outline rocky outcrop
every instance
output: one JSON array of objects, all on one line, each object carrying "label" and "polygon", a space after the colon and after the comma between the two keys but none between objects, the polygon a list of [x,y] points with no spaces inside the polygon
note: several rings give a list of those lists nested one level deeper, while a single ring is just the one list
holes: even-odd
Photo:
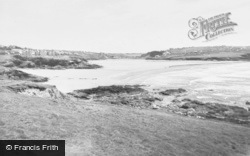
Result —
[{"label": "rocky outcrop", "polygon": [[160,94],[168,96],[173,95],[185,93],[187,91],[184,89],[181,88],[177,89],[170,89],[163,91],[160,92]]},{"label": "rocky outcrop", "polygon": [[36,82],[44,82],[48,81],[48,78],[39,76],[32,75],[15,69],[6,68],[2,67],[0,67],[0,79],[4,79],[17,80],[22,80]]},{"label": "rocky outcrop", "polygon": [[[246,109],[236,106],[232,106],[218,103],[208,102],[202,102],[197,100],[193,100],[185,98],[188,93],[188,91],[182,88],[174,89],[167,89],[162,91],[158,91],[152,92],[142,88],[144,86],[136,85],[115,85],[111,86],[100,86],[96,88],[80,90],[76,90],[68,95],[79,99],[90,100],[102,103],[107,103],[115,105],[124,105],[132,107],[143,108],[161,109],[170,112],[182,115],[187,116],[205,119],[212,119],[235,123],[243,125],[250,126],[250,112]],[[173,99],[171,103],[167,104],[168,99]]]},{"label": "rocky outcrop", "polygon": [[138,85],[113,85],[111,86],[100,86],[96,88],[87,89],[81,90],[76,90],[76,92],[79,92],[84,93],[90,95],[96,94],[97,95],[103,95],[126,93],[130,94],[131,93],[138,93],[146,91],[143,89]]},{"label": "rocky outcrop", "polygon": [[124,105],[132,107],[145,108],[152,107],[152,104],[159,99],[153,96],[146,90],[142,88],[138,85],[113,85],[111,86],[100,86],[96,88],[81,90],[76,90],[73,92],[68,94],[70,95],[81,99],[91,99],[95,101],[103,103],[107,103],[117,105]]},{"label": "rocky outcrop", "polygon": [[[185,96],[189,94],[183,94],[185,93],[189,93],[184,89],[181,88],[177,89],[170,89],[163,91],[158,92],[158,94],[163,96],[163,98],[168,99],[173,99],[170,104],[169,102],[168,104],[162,103],[158,104],[161,108],[174,113],[186,116],[192,116],[197,118],[208,119],[212,119],[224,121],[234,123],[250,126],[250,111],[242,107],[234,106],[212,102],[204,102],[194,99],[190,99]],[[246,104],[248,103],[247,101]]]},{"label": "rocky outcrop", "polygon": [[45,98],[60,99],[64,99],[68,97],[62,93],[54,86],[41,84],[29,83],[19,83],[21,84],[10,85],[12,86],[7,86],[8,89],[16,93],[32,96],[36,96]]},{"label": "rocky outcrop", "polygon": [[[232,106],[216,103],[209,103],[211,102],[204,103],[200,101],[188,99],[184,99],[180,102],[183,103],[180,105],[181,111],[182,111],[187,114],[185,115],[195,116],[199,116],[204,118],[221,120],[235,123],[249,125],[250,127],[250,112],[247,110],[241,107],[236,106]],[[185,111],[185,110],[189,110],[190,111]]]}]

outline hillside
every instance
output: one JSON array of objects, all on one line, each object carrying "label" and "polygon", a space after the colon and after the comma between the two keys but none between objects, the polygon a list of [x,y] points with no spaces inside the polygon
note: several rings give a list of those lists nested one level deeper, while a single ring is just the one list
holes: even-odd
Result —
[{"label": "hillside", "polygon": [[[73,95],[77,95],[77,98],[64,94],[57,90],[55,86],[45,85],[31,82],[37,77],[33,75],[28,75],[26,80],[22,77],[14,79],[10,79],[7,75],[2,77],[0,83],[0,133],[1,139],[60,139],[66,140],[66,156],[83,155],[136,155],[184,155],[201,156],[205,155],[232,156],[245,156],[250,154],[250,131],[249,126],[222,121],[202,119],[189,116],[184,116],[174,112],[167,111],[163,109],[147,107],[155,100],[161,100],[151,96],[146,90],[139,88],[142,86],[119,86],[101,87],[85,90],[76,91]],[[204,104],[193,101],[188,101],[184,105],[183,109],[190,107],[201,110]],[[182,94],[185,90],[180,89],[176,90],[168,90],[161,92],[162,96],[168,96],[171,94]],[[234,110],[222,107],[220,111],[216,112],[214,115],[219,116],[220,112],[226,115]],[[80,99],[86,95],[91,97],[94,93],[93,100],[87,98]],[[210,105],[208,105],[209,109],[215,109]],[[250,114],[247,112],[244,117],[245,118]],[[14,69],[5,69],[11,71]]]},{"label": "hillside", "polygon": [[20,71],[21,70],[11,69],[3,67],[0,66],[0,80],[8,79],[11,80],[22,80],[36,82],[44,82],[48,81],[48,78],[44,77],[36,76]]},{"label": "hillside", "polygon": [[[5,90],[0,92],[0,133],[1,139],[66,139],[66,156],[81,155],[140,155],[190,155],[194,156],[209,155],[214,155],[241,156],[249,154],[250,144],[250,129],[239,125],[185,117],[169,113],[163,112],[159,110],[141,109],[130,107],[115,105],[111,105],[103,102],[74,101],[66,99],[31,96],[27,94],[20,94]],[[15,82],[7,81],[0,81],[1,88]]]},{"label": "hillside", "polygon": [[13,55],[15,56],[8,55],[9,57],[2,58],[0,62],[0,66],[1,65],[5,67],[18,68],[23,68],[50,69],[92,69],[101,68],[101,66],[94,64],[92,64],[88,63],[88,61],[82,58],[71,57],[69,58],[60,58],[42,57],[26,57],[19,55]]},{"label": "hillside", "polygon": [[145,54],[141,55],[141,57],[146,59],[163,60],[211,60],[228,61],[249,60],[250,60],[250,47],[248,46],[242,47],[244,46],[215,46],[211,47],[193,47],[175,48],[171,48],[167,50],[157,51],[152,51]]},{"label": "hillside", "polygon": [[130,53],[114,53],[94,52],[83,51],[63,50],[58,50],[40,49],[24,48],[17,46],[1,46],[0,44],[0,56],[3,55],[19,55],[27,57],[38,57],[57,58],[64,58],[73,57],[82,58],[87,60],[91,60],[110,59],[118,59],[135,58],[140,56],[142,54]]},{"label": "hillside", "polygon": [[[93,155],[99,156],[108,155],[138,155],[147,156],[155,155],[160,156],[173,155],[208,156],[206,155],[231,156],[246,156],[250,154],[250,110],[235,106],[229,106],[218,103],[204,102],[185,98],[184,94],[188,94],[187,90],[180,88],[149,91],[141,85],[109,86],[100,86],[96,88],[76,90],[68,94],[63,94],[55,86],[47,85],[39,82],[46,82],[49,78],[32,75],[18,70],[14,67],[23,68],[46,68],[57,69],[59,64],[61,68],[76,68],[79,63],[88,63],[86,59],[72,56],[53,57],[49,56],[37,57],[33,56],[11,55],[1,55],[0,59],[0,63],[7,67],[0,67],[0,139],[12,140],[17,139],[30,140],[37,139],[66,140],[66,156],[73,156],[78,155],[82,156]],[[147,54],[142,57],[147,58],[148,55],[153,58],[166,52],[160,51]],[[163,107],[159,104],[165,103],[166,98],[170,99],[171,103]],[[246,53],[248,49],[244,49],[238,53]],[[249,107],[249,100],[245,103]],[[13,69],[9,67],[14,64]],[[173,101],[170,97],[174,97]]]}]

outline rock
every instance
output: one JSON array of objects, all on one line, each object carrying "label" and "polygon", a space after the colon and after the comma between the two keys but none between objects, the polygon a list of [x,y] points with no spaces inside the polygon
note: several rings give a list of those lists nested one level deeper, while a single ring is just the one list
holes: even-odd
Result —
[{"label": "rock", "polygon": [[24,61],[23,63],[18,66],[21,68],[32,68],[36,67],[35,63],[34,63],[30,61]]},{"label": "rock", "polygon": [[171,89],[160,92],[160,94],[168,96],[172,95],[181,94],[185,92],[186,92],[186,90],[181,88],[177,89]]},{"label": "rock", "polygon": [[3,66],[6,67],[14,67],[16,65],[12,62],[8,61],[9,62],[4,63]]},{"label": "rock", "polygon": [[57,70],[61,70],[66,68],[61,67],[63,66],[57,65],[53,67],[47,67],[49,68]]},{"label": "rock", "polygon": [[177,99],[172,100],[173,103],[179,103],[181,102]]},{"label": "rock", "polygon": [[156,99],[152,97],[148,97],[148,98],[143,99],[150,102],[152,102],[156,101]]},{"label": "rock", "polygon": [[164,99],[157,97],[155,97],[154,100],[157,101],[162,101]]},{"label": "rock", "polygon": [[71,93],[68,93],[68,94],[77,98],[86,99],[90,99],[89,95],[85,93],[75,91]]},{"label": "rock", "polygon": [[78,66],[77,64],[75,68],[78,69],[92,69],[101,68],[101,66],[95,64],[91,64],[84,62],[79,63]]},{"label": "rock", "polygon": [[149,107],[156,101],[154,96],[152,96],[149,92],[142,88],[138,85],[113,85],[111,86],[101,86],[94,88],[82,90],[76,90],[69,94],[73,96],[78,98],[85,99],[91,96],[94,101],[103,102],[112,104],[117,105],[124,105],[132,107],[143,108],[147,108]]},{"label": "rock", "polygon": [[195,113],[195,109],[191,108],[189,110],[188,108],[187,114],[189,115],[193,115]]},{"label": "rock", "polygon": [[154,104],[152,104],[152,109],[159,109],[160,107]]},{"label": "rock", "polygon": [[250,102],[248,101],[247,100],[246,105],[250,105]]},{"label": "rock", "polygon": [[80,90],[76,90],[73,92],[81,93],[79,92],[84,93],[90,95],[92,94],[101,95],[115,94],[128,93],[128,94],[133,93],[138,93],[147,91],[143,89],[138,85],[113,85],[111,86],[100,86],[95,88]]},{"label": "rock", "polygon": [[235,106],[226,105],[217,103],[208,103],[210,102],[205,103],[201,102],[202,101],[187,99],[183,99],[182,102],[186,102],[184,104],[179,107],[186,110],[183,110],[183,112],[186,112],[187,110],[187,114],[198,115],[204,118],[221,120],[239,124],[243,124],[250,125],[250,119],[249,121],[250,116],[250,112],[247,110],[241,107]]},{"label": "rock", "polygon": [[121,104],[126,105],[128,105],[130,102],[127,100],[123,99],[122,101],[121,99]]},{"label": "rock", "polygon": [[191,108],[188,106],[190,105],[185,104],[181,106],[180,107],[180,108],[187,109]]}]

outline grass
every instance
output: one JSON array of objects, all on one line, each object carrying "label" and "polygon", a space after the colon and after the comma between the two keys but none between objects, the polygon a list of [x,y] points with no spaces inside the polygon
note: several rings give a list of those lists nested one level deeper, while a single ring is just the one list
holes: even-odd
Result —
[{"label": "grass", "polygon": [[141,155],[146,156],[152,155],[156,156],[177,155],[203,156],[207,155],[226,156],[245,155],[249,154],[250,142],[250,129],[242,126],[221,122],[217,122],[184,117],[155,110],[141,110],[128,107],[117,106],[98,103],[76,102],[61,100],[52,100],[36,97],[32,97],[10,93],[0,92],[0,139],[66,139],[66,156],[77,155],[133,155]]}]

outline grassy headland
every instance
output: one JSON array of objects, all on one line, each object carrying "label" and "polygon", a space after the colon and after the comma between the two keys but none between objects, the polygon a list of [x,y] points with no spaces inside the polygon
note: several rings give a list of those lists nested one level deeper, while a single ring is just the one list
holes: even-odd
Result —
[{"label": "grassy headland", "polygon": [[250,59],[250,47],[248,46],[213,46],[209,47],[193,47],[175,48],[171,48],[166,50],[156,51],[152,51],[141,55],[142,58],[153,60],[190,60],[219,61],[249,61]]},{"label": "grassy headland", "polygon": [[84,59],[59,59],[40,57],[24,57],[19,55],[15,55],[10,59],[1,64],[6,67],[28,68],[34,68],[53,69],[90,69],[101,68],[101,66],[94,64],[90,64]]}]

